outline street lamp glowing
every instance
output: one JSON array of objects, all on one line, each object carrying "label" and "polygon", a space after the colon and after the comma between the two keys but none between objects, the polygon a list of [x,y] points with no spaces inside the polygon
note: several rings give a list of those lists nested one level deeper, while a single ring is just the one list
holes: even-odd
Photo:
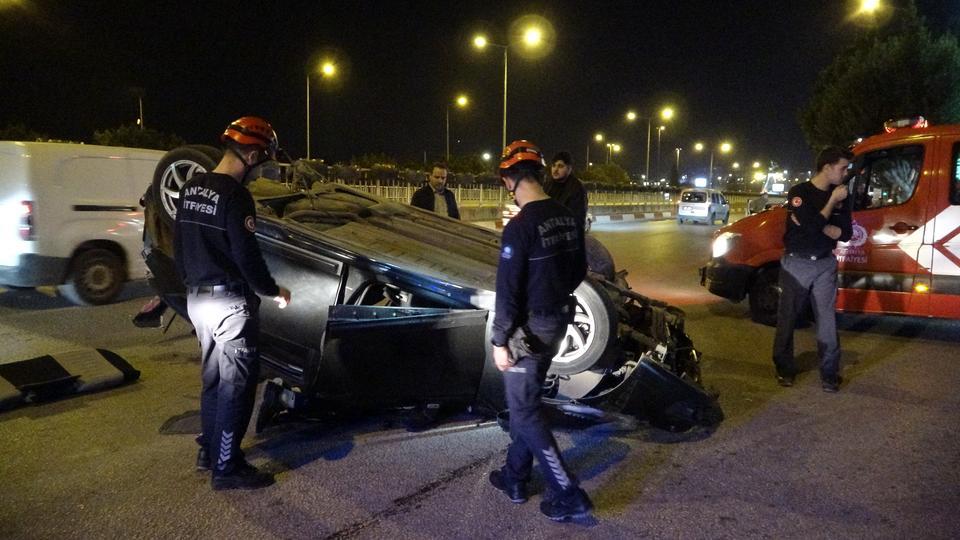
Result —
[{"label": "street lamp glowing", "polygon": [[482,159],[485,161],[490,161],[492,157],[492,155],[488,152],[484,152],[482,155]]},{"label": "street lamp glowing", "polygon": [[462,108],[467,106],[469,102],[468,97],[465,95],[459,95],[456,99],[456,105]]},{"label": "street lamp glowing", "polygon": [[619,153],[621,150],[621,145],[619,144],[614,143],[613,145],[612,143],[612,151],[615,153]]},{"label": "street lamp glowing", "polygon": [[732,144],[728,142],[722,142],[719,148],[722,153],[729,153],[732,149]]},{"label": "street lamp glowing", "polygon": [[594,135],[594,140],[597,142],[601,142],[605,139],[604,138],[603,134],[599,133],[598,133]]},{"label": "street lamp glowing", "polygon": [[543,34],[540,28],[536,27],[528,27],[523,34],[523,40],[525,44],[529,47],[536,47],[540,45],[543,38]]},{"label": "street lamp glowing", "polygon": [[661,118],[664,120],[668,120],[672,119],[675,113],[674,109],[671,107],[666,107],[662,109],[661,114]]},{"label": "street lamp glowing", "polygon": [[475,47],[479,49],[483,49],[487,46],[488,42],[487,38],[482,35],[478,35],[474,37],[473,43]]},{"label": "street lamp glowing", "polygon": [[320,68],[321,75],[324,77],[331,77],[335,75],[337,70],[335,64],[331,61],[324,61]]},{"label": "street lamp glowing", "polygon": [[759,162],[758,161],[754,161],[752,165],[753,168],[759,168],[761,166]]},{"label": "street lamp glowing", "polygon": [[739,162],[735,162],[732,164],[732,168],[734,169],[738,169],[740,168],[740,164]]},{"label": "street lamp glowing", "polygon": [[696,142],[694,146],[695,151],[700,152],[701,150],[702,152],[704,147],[703,143],[699,142]]},{"label": "street lamp glowing", "polygon": [[881,6],[880,4],[880,0],[861,0],[859,13],[873,13],[879,10]]},{"label": "street lamp glowing", "polygon": [[628,111],[626,114],[626,118],[627,120],[632,122],[632,121],[636,120],[637,116],[636,112],[632,111]]}]

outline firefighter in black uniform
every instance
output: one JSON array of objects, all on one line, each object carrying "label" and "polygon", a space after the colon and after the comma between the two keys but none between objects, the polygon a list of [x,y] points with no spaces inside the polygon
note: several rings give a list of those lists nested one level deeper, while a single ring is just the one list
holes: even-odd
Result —
[{"label": "firefighter in black uniform", "polygon": [[283,308],[290,302],[290,291],[276,284],[265,263],[255,237],[255,210],[253,198],[245,186],[254,167],[276,157],[277,137],[269,123],[259,117],[242,117],[229,125],[221,136],[224,147],[223,158],[212,172],[194,176],[181,188],[176,219],[174,242],[176,267],[187,288],[188,312],[201,346],[202,376],[201,410],[202,432],[197,441],[200,445],[197,460],[197,470],[212,470],[211,484],[214,490],[258,488],[272,483],[272,476],[260,472],[245,460],[240,446],[252,413],[259,373],[258,339],[260,294],[271,297]]},{"label": "firefighter in black uniform", "polygon": [[790,188],[787,198],[787,212],[784,240],[785,251],[781,260],[780,281],[781,292],[773,351],[773,357],[779,385],[788,387],[794,384],[796,373],[793,336],[796,323],[810,301],[814,311],[822,387],[825,392],[837,392],[841,381],[839,373],[840,349],[836,324],[837,260],[833,253],[838,241],[848,241],[852,235],[852,220],[847,187],[843,184],[852,155],[849,151],[838,147],[828,147],[819,153],[816,164],[818,172],[811,180]]},{"label": "firefighter in black uniform", "polygon": [[547,195],[542,188],[544,163],[541,151],[529,141],[519,140],[504,148],[499,169],[501,180],[508,191],[512,192],[521,212],[504,228],[496,284],[496,310],[492,334],[492,353],[497,368],[503,372],[507,404],[509,409],[511,442],[504,467],[489,474],[490,482],[517,504],[527,500],[526,484],[530,477],[533,457],[537,457],[549,487],[540,509],[550,519],[560,520],[587,515],[592,507],[590,500],[567,471],[556,443],[542,416],[540,398],[547,371],[569,324],[573,319],[575,304],[572,293],[586,275],[583,228],[571,211]]}]

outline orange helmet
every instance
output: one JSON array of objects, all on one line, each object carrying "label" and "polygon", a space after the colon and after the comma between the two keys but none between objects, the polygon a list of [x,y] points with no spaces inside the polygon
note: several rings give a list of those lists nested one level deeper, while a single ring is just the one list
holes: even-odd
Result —
[{"label": "orange helmet", "polygon": [[531,142],[526,140],[516,140],[504,148],[501,155],[501,161],[498,169],[502,173],[520,164],[524,164],[538,169],[545,168],[545,163],[544,156],[539,148]]},{"label": "orange helmet", "polygon": [[278,138],[271,125],[263,118],[252,116],[244,116],[232,122],[225,130],[221,136],[221,142],[227,142],[232,141],[244,146],[257,146],[264,150],[271,158],[275,158],[278,145]]}]

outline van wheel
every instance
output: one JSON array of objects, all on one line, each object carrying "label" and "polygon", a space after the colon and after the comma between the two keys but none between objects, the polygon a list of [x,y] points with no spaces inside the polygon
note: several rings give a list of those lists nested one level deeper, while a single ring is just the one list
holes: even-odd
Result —
[{"label": "van wheel", "polygon": [[568,330],[561,343],[558,353],[552,360],[548,373],[559,375],[570,375],[580,373],[595,366],[603,364],[602,360],[615,348],[616,339],[610,339],[615,336],[618,322],[618,313],[612,301],[603,286],[587,277],[574,291],[577,301],[576,311],[573,324],[568,325]]},{"label": "van wheel", "polygon": [[728,224],[729,220],[729,212],[727,212],[722,221],[722,222],[724,225]]},{"label": "van wheel", "polygon": [[91,249],[82,252],[75,256],[71,263],[66,282],[58,287],[59,293],[73,303],[79,305],[102,305],[112,302],[117,296],[122,288],[126,277],[123,261],[114,253],[105,249]]},{"label": "van wheel", "polygon": [[716,219],[714,214],[712,213],[711,212],[708,216],[708,225],[714,225]]},{"label": "van wheel", "polygon": [[160,214],[164,220],[172,226],[175,219],[180,190],[185,183],[195,175],[213,170],[217,164],[222,154],[218,149],[203,145],[187,145],[167,152],[160,160],[155,170],[152,187],[155,193],[157,202],[162,208]]},{"label": "van wheel", "polygon": [[749,302],[751,318],[754,322],[769,326],[776,326],[780,294],[779,279],[779,268],[774,267],[761,270],[756,277],[749,291]]}]

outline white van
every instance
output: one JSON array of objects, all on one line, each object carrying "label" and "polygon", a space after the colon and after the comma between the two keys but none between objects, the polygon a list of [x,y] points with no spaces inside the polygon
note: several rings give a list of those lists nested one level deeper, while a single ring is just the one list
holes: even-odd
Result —
[{"label": "white van", "polygon": [[730,209],[728,201],[720,191],[707,188],[692,188],[682,190],[678,206],[677,219],[680,224],[689,221],[706,223],[712,225],[716,220],[720,220],[724,224],[728,223]]},{"label": "white van", "polygon": [[140,256],[142,245],[143,213],[138,201],[152,179],[154,170],[164,151],[76,144],[0,141],[0,287],[29,288],[42,285],[60,285],[59,292],[73,302],[82,305],[110,303],[116,297],[127,279],[144,277],[146,269]]}]

